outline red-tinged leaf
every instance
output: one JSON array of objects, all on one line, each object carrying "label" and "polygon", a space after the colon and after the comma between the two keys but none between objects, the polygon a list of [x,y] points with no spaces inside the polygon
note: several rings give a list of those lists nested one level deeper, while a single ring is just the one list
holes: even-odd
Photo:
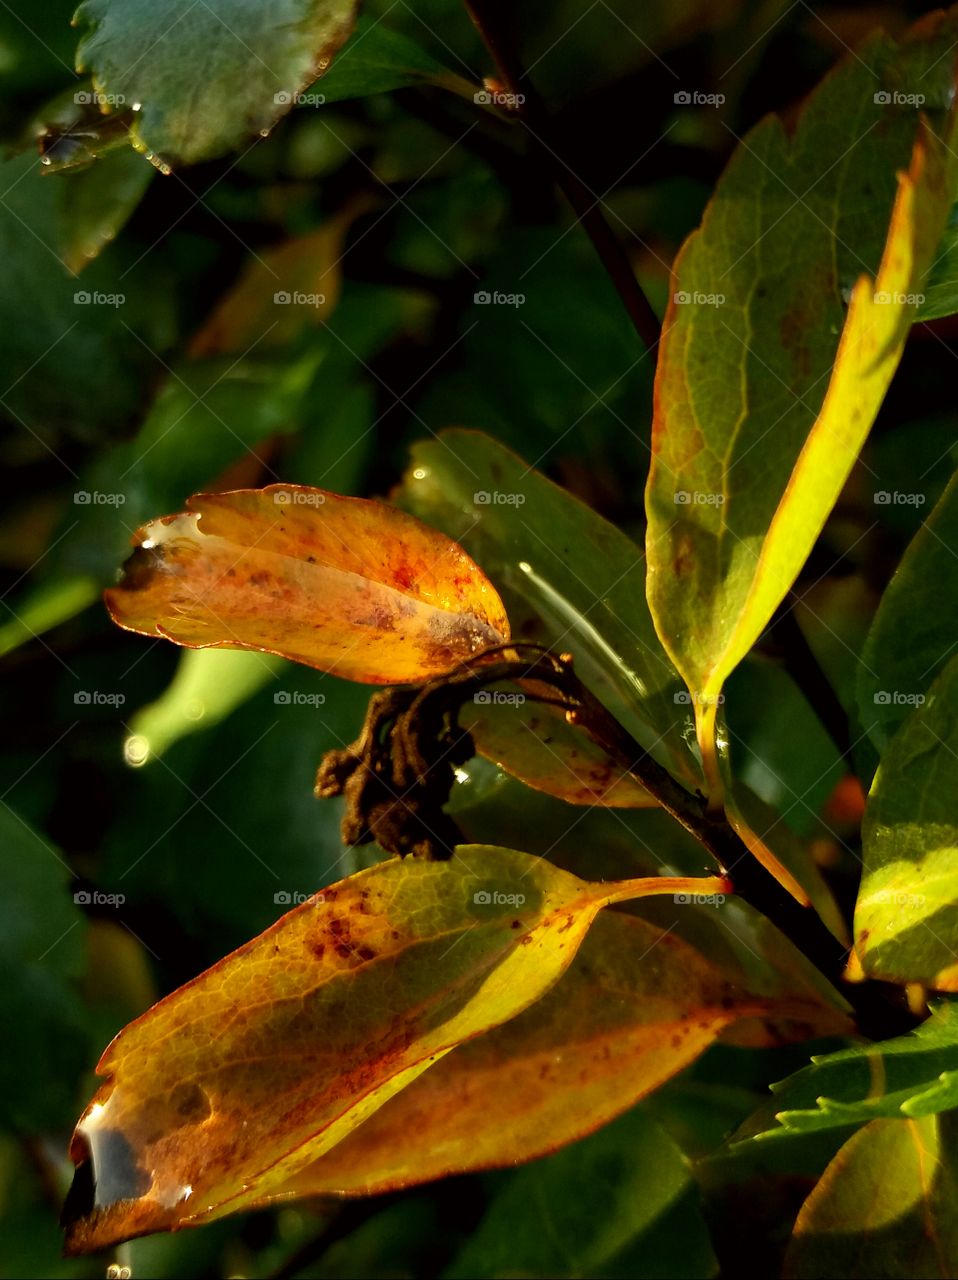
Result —
[{"label": "red-tinged leaf", "polygon": [[576,805],[599,805],[616,808],[649,808],[657,803],[645,788],[616,762],[581,729],[570,724],[560,708],[526,699],[518,689],[488,689],[460,710],[457,722],[471,733],[477,752],[533,788]]},{"label": "red-tinged leaf", "polygon": [[355,1127],[451,1049],[519,1014],[548,990],[567,968],[597,912],[607,903],[657,893],[724,891],[726,881],[659,878],[592,884],[522,852],[485,846],[461,846],[451,862],[388,861],[328,888],[132,1023],[109,1047],[97,1068],[105,1081],[77,1125],[71,1153],[79,1168],[68,1213],[67,1249],[72,1253],[90,1252],[135,1235],[203,1223],[259,1202],[348,1135]]},{"label": "red-tinged leaf", "polygon": [[812,993],[773,995],[753,990],[732,967],[722,967],[682,939],[634,916],[604,911],[595,922],[566,974],[543,999],[497,1030],[458,1047],[381,1108],[344,1141],[281,1187],[271,1199],[320,1194],[364,1195],[417,1184],[436,1178],[533,1159],[596,1130],[686,1067],[734,1023],[749,1029],[748,1044],[766,1044],[848,1031],[847,1019],[839,1010],[817,1001]]},{"label": "red-tinged leaf", "polygon": [[266,488],[192,497],[186,512],[154,520],[136,532],[136,549],[119,586],[106,592],[107,606],[119,626],[148,635],[165,637],[188,647],[232,647],[270,652],[361,683],[411,682],[438,675],[485,647],[508,639],[509,625],[500,599],[482,572],[455,542],[397,509],[375,501],[345,497],[310,487],[274,485]]}]

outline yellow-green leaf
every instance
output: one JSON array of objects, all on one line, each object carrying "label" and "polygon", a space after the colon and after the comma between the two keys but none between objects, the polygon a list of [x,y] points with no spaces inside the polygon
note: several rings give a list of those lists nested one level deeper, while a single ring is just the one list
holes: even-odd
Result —
[{"label": "yellow-green leaf", "polygon": [[458,1047],[380,1109],[343,1142],[278,1190],[277,1197],[324,1193],[371,1194],[448,1175],[530,1160],[593,1131],[644,1097],[692,1062],[732,1024],[751,1024],[749,1043],[759,1044],[848,1031],[846,1016],[805,989],[758,993],[726,958],[717,963],[678,936],[631,915],[604,911],[595,922],[567,972],[545,997],[499,1029]]},{"label": "yellow-green leaf", "polygon": [[851,1280],[866,1276],[890,1280],[948,1280],[958,1272],[958,1172],[955,1162],[956,1121],[953,1113],[915,1120],[875,1119],[853,1136],[839,1151],[801,1209],[786,1259],[785,1276],[795,1280],[817,1280],[822,1276]]},{"label": "yellow-green leaf", "polygon": [[676,263],[657,371],[652,465],[647,489],[649,598],[659,636],[692,692],[702,748],[714,793],[720,789],[712,754],[718,695],[727,676],[756,641],[803,565],[851,469],[887,388],[916,311],[918,294],[945,224],[955,185],[953,137],[954,66],[949,52],[958,36],[955,12],[932,21],[899,47],[878,36],[838,67],[809,100],[791,137],[777,118],[766,119],[741,141],[698,229],[686,242]]},{"label": "yellow-green leaf", "polygon": [[268,651],[359,682],[382,683],[413,681],[437,675],[486,646],[508,639],[508,623],[501,601],[484,575],[456,543],[397,509],[375,501],[344,497],[306,486],[276,485],[263,489],[197,496],[189,500],[187,512],[154,520],[138,531],[122,584],[106,593],[108,607],[117,624],[142,634],[165,637],[188,647],[233,647]]},{"label": "yellow-green leaf", "polygon": [[953,657],[930,687],[926,700],[913,710],[886,747],[871,789],[863,825],[864,870],[855,911],[854,929],[857,954],[868,975],[904,982],[918,982],[944,990],[958,990],[958,816],[954,800],[958,792],[958,657]]}]

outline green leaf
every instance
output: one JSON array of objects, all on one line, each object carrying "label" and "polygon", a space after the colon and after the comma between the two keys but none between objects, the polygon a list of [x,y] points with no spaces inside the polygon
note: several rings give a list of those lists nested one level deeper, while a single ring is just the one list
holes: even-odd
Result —
[{"label": "green leaf", "polygon": [[819,1280],[822,1276],[851,1280],[866,1276],[881,1280],[946,1280],[958,1272],[958,1168],[956,1164],[958,1118],[954,1114],[907,1121],[875,1120],[852,1137],[838,1153],[800,1211],[786,1258],[784,1275],[792,1280]]},{"label": "green leaf", "polygon": [[949,316],[958,312],[958,204],[952,206],[947,226],[924,285],[924,299],[919,307],[916,320],[925,321]]},{"label": "green leaf", "polygon": [[391,859],[312,896],[268,930],[156,1005],[112,1042],[97,1067],[105,1081],[78,1123],[71,1151],[81,1169],[76,1187],[94,1187],[92,1202],[79,1200],[68,1228],[67,1251],[89,1252],[137,1234],[210,1221],[264,1198],[321,1155],[455,1046],[507,1021],[541,997],[565,971],[601,906],[648,894],[723,891],[726,881],[659,878],[589,883],[522,852],[481,846],[460,846],[448,863]]},{"label": "green leaf", "polygon": [[[808,102],[791,137],[776,117],[762,122],[741,142],[716,190],[700,229],[687,241],[677,261],[658,363],[652,465],[647,489],[649,597],[658,632],[695,698],[699,737],[715,791],[720,788],[710,761],[717,698],[725,679],[757,639],[797,575],[842,488],[893,374],[915,312],[914,298],[940,237],[955,186],[951,154],[953,69],[947,54],[958,33],[958,15],[933,23],[900,48],[877,36],[827,78]],[[930,123],[924,123],[917,109],[881,100],[889,93],[917,94]]]},{"label": "green leaf", "polygon": [[936,675],[955,651],[956,638],[953,612],[940,604],[958,598],[958,472],[909,545],[891,581],[885,591],[866,640],[858,670],[857,697],[860,720],[879,750],[883,749],[896,730],[923,699]]},{"label": "green leaf", "polygon": [[389,91],[407,86],[433,83],[473,95],[475,89],[470,83],[446,68],[412,38],[387,26],[384,21],[364,14],[358,18],[354,31],[317,88],[326,103],[346,100]]},{"label": "green leaf", "polygon": [[855,910],[854,929],[856,951],[867,974],[902,982],[919,982],[944,990],[958,990],[958,818],[954,802],[958,787],[958,654],[949,661],[930,688],[926,700],[915,708],[887,746],[870,792],[862,830],[864,869]]},{"label": "green leaf", "polygon": [[911,1033],[876,1044],[864,1044],[812,1058],[812,1064],[772,1086],[773,1100],[748,1121],[732,1149],[743,1149],[753,1143],[778,1145],[808,1132],[838,1129],[880,1118],[918,1118],[958,1107],[958,1005],[944,1002],[937,1005],[931,1018]]},{"label": "green leaf", "polygon": [[560,649],[573,651],[580,676],[645,745],[663,755],[694,786],[700,779],[697,763],[682,734],[686,696],[675,671],[657,639],[644,597],[644,562],[641,550],[624,534],[491,438],[476,432],[453,430],[415,446],[400,498],[417,515],[457,538],[484,568],[504,597],[515,637],[540,640]]},{"label": "green leaf", "polygon": [[4,1124],[34,1132],[67,1122],[74,1103],[73,1082],[83,1066],[87,1051],[87,1030],[74,986],[84,967],[86,930],[83,914],[71,898],[77,880],[59,851],[5,804],[0,805],[0,876],[5,887],[0,908],[0,1018],[6,1031],[6,1047],[0,1058],[0,1119]]},{"label": "green leaf", "polygon": [[219,723],[239,705],[274,678],[283,663],[279,658],[263,653],[221,649],[184,650],[180,656],[175,676],[160,698],[137,711],[130,721],[130,733],[125,742],[124,753],[128,763],[138,766],[162,755],[182,737]]},{"label": "green leaf", "polygon": [[258,133],[265,133],[293,105],[296,96],[324,71],[353,28],[356,0],[280,0],[266,7],[257,0],[170,0],[160,6],[146,0],[83,0],[74,21],[84,29],[77,51],[77,71],[91,71],[97,91],[106,96],[106,106],[135,111],[130,140],[159,166],[207,160],[241,146]]},{"label": "green leaf", "polygon": [[154,176],[154,171],[126,147],[104,155],[82,172],[56,179],[61,203],[61,232],[59,240],[60,255],[67,269],[77,275],[114,238],[137,206]]},{"label": "green leaf", "polygon": [[717,1268],[687,1163],[668,1133],[638,1109],[591,1137],[510,1176],[455,1262],[444,1273],[446,1280],[463,1280],[477,1276],[632,1277],[636,1280],[689,1280],[716,1275]]}]

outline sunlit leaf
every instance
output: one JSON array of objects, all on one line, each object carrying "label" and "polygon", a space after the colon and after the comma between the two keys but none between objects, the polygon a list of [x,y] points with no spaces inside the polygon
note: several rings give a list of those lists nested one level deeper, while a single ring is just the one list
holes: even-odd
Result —
[{"label": "sunlit leaf", "polygon": [[868,1275],[883,1280],[946,1280],[958,1271],[958,1170],[955,1163],[956,1121],[954,1113],[917,1120],[874,1120],[844,1144],[798,1214],[783,1273],[794,1280],[818,1280],[823,1276],[852,1280]]},{"label": "sunlit leaf", "polygon": [[480,846],[462,846],[451,862],[387,861],[325,890],[135,1021],[110,1045],[97,1068],[105,1081],[78,1124],[72,1150],[79,1169],[69,1210],[68,1250],[82,1253],[134,1235],[211,1220],[260,1200],[340,1141],[370,1114],[455,1046],[510,1019],[546,992],[565,970],[598,910],[610,902],[657,893],[722,890],[725,881],[658,878],[589,884],[523,852]]},{"label": "sunlit leaf", "polygon": [[304,486],[275,486],[191,498],[188,512],[155,520],[139,530],[123,584],[105,594],[114,620],[127,629],[168,638],[190,647],[240,647],[275,653],[347,678],[372,683],[410,681],[444,673],[456,662],[508,637],[508,622],[497,594],[478,568],[455,543],[402,512],[378,502],[344,497]]},{"label": "sunlit leaf", "polygon": [[809,100],[791,137],[776,117],[762,122],[741,142],[716,190],[700,229],[687,241],[677,261],[657,370],[653,457],[647,492],[649,596],[659,634],[695,698],[699,736],[714,791],[720,788],[710,757],[718,695],[727,676],[758,638],[799,572],[849,474],[891,378],[916,311],[917,295],[943,229],[955,187],[951,145],[954,72],[949,52],[958,31],[958,16],[931,23],[900,48],[877,36],[827,78]]},{"label": "sunlit leaf", "polygon": [[913,709],[923,700],[933,680],[957,648],[954,611],[941,607],[941,602],[958,597],[958,479],[956,475],[909,545],[884,594],[865,643],[858,671],[857,694],[860,719],[880,750]]},{"label": "sunlit leaf", "polygon": [[926,701],[914,709],[887,746],[870,792],[863,825],[864,869],[854,917],[855,947],[867,974],[907,982],[919,982],[944,990],[958,990],[958,820],[954,801],[958,788],[958,657],[953,657],[930,687]]},{"label": "sunlit leaf", "polygon": [[216,725],[249,697],[274,678],[281,664],[279,659],[268,654],[219,649],[190,650],[181,654],[175,676],[160,698],[137,711],[129,722],[130,732],[125,744],[125,756],[128,763],[137,766],[162,755],[185,735]]},{"label": "sunlit leaf", "polygon": [[77,51],[77,70],[91,72],[105,109],[131,109],[137,113],[131,132],[135,144],[160,163],[196,163],[241,146],[258,133],[267,131],[294,103],[296,97],[325,69],[353,27],[355,0],[284,0],[266,7],[254,0],[169,0],[160,7],[145,0],[83,0],[75,19],[83,33]]},{"label": "sunlit leaf", "polygon": [[601,805],[617,808],[647,808],[657,803],[637,779],[618,764],[583,731],[569,724],[563,711],[552,706],[530,700],[516,687],[493,687],[476,695],[472,703],[466,704],[458,713],[458,724],[470,732],[477,751],[534,788],[576,805]]},{"label": "sunlit leaf", "polygon": [[697,763],[683,736],[687,694],[656,636],[644,595],[644,553],[624,534],[487,435],[455,429],[416,446],[400,497],[414,513],[462,541],[495,583],[505,599],[517,638],[543,640],[558,650],[572,651],[580,677],[648,749],[662,755],[692,786],[700,779]]},{"label": "sunlit leaf", "polygon": [[810,1065],[772,1086],[773,1100],[748,1122],[737,1143],[779,1144],[809,1132],[836,1129],[878,1118],[915,1118],[958,1107],[958,1010],[953,1004],[941,1003],[930,1019],[912,1032],[880,1043],[859,1045],[833,1053],[814,1056]]},{"label": "sunlit leaf", "polygon": [[[595,922],[567,972],[545,997],[501,1028],[457,1048],[380,1109],[343,1142],[278,1190],[277,1196],[329,1193],[370,1194],[447,1175],[530,1160],[596,1129],[677,1074],[733,1024],[749,1021],[752,1043],[769,1043],[844,1030],[845,1017],[804,990],[754,991],[730,963],[711,960],[684,940],[637,917],[604,911]],[[410,1132],[420,1137],[414,1148],[408,1141]]]}]

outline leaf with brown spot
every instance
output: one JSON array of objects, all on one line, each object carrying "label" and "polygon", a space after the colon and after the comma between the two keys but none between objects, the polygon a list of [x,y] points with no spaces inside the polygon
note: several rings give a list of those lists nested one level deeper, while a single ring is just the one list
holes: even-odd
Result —
[{"label": "leaf with brown spot", "polygon": [[451,862],[388,861],[323,891],[132,1023],[112,1042],[97,1068],[104,1081],[77,1126],[70,1154],[79,1167],[66,1216],[68,1252],[90,1252],[138,1234],[200,1224],[259,1202],[345,1138],[354,1128],[450,1050],[519,1014],[547,991],[566,969],[599,909],[608,903],[651,894],[724,891],[726,881],[665,878],[589,883],[522,852],[486,846],[461,846]]},{"label": "leaf with brown spot", "polygon": [[409,682],[439,675],[482,648],[508,639],[509,626],[501,600],[482,572],[456,543],[409,515],[380,502],[341,496],[306,486],[276,485],[265,488],[195,496],[188,501],[186,512],[151,521],[135,534],[136,547],[120,586],[106,592],[106,603],[119,626],[147,635],[165,637],[187,647],[232,647],[272,652],[354,681],[373,683]]},{"label": "leaf with brown spot", "polygon": [[517,687],[493,686],[462,707],[458,716],[459,725],[470,732],[477,752],[533,788],[576,805],[599,805],[616,808],[649,808],[657,803],[645,788],[609,756],[587,733],[568,722],[561,708],[526,699]]},{"label": "leaf with brown spot", "polygon": [[614,911],[600,914],[563,978],[536,1004],[493,1032],[458,1047],[380,1109],[342,1143],[291,1179],[272,1198],[319,1194],[371,1195],[444,1176],[531,1160],[594,1131],[688,1066],[732,1024],[750,1025],[749,1044],[764,1044],[847,1031],[846,1017],[806,992],[771,995],[751,988],[733,968],[724,968],[682,939],[639,918]]}]

